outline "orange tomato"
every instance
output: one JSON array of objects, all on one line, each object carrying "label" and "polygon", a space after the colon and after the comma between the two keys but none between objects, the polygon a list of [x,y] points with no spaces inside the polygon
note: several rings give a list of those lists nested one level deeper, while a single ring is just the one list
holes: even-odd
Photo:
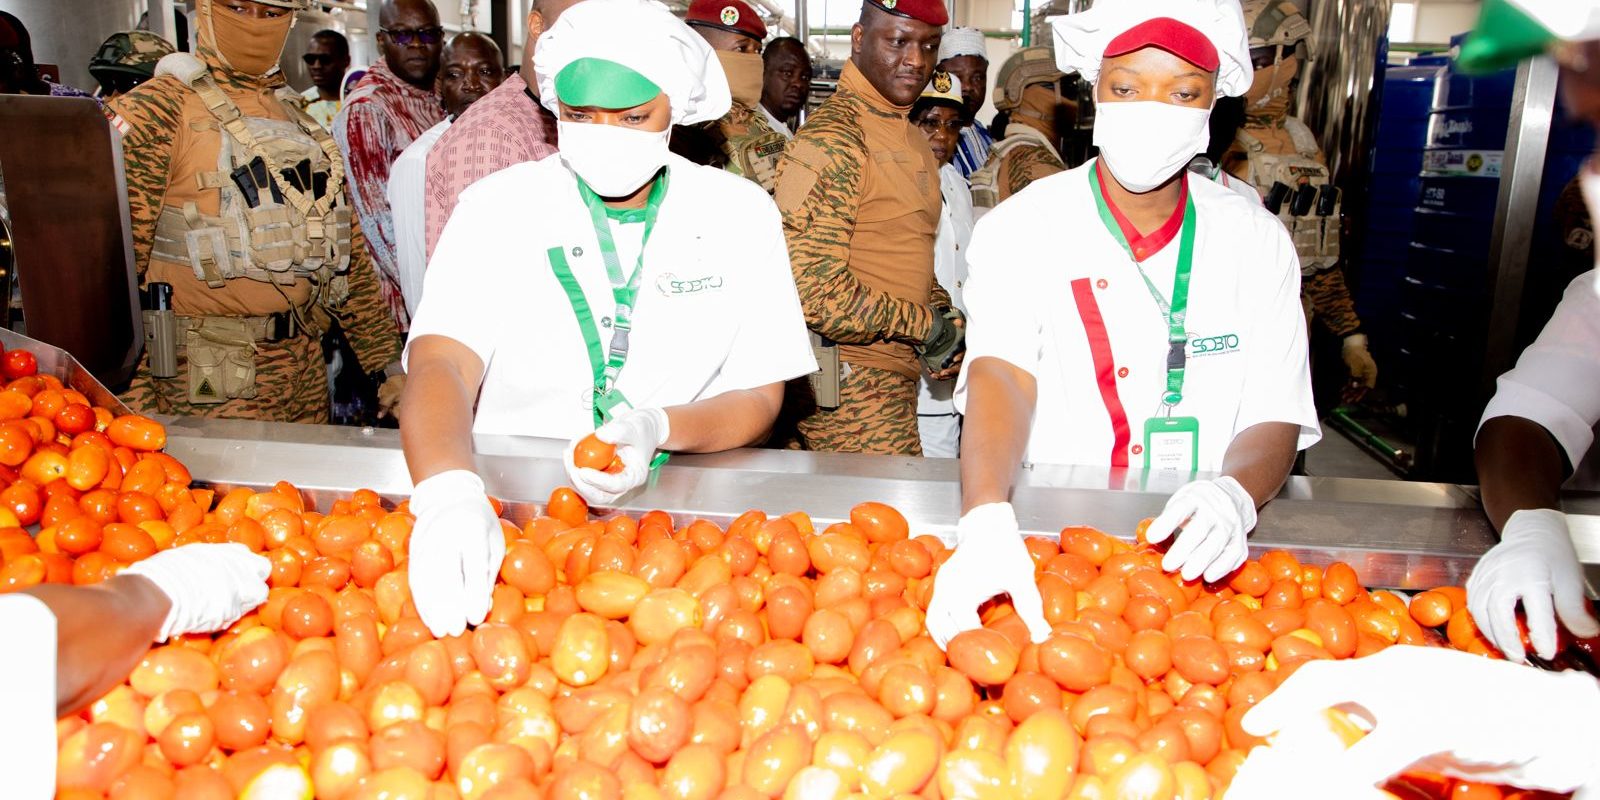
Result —
[{"label": "orange tomato", "polygon": [[868,542],[892,542],[906,539],[909,534],[907,521],[899,511],[888,505],[876,502],[866,502],[854,506],[850,512],[850,523],[864,534]]},{"label": "orange tomato", "polygon": [[146,417],[135,415],[126,415],[115,418],[108,426],[105,433],[114,444],[137,451],[156,451],[164,448],[166,441],[165,427]]},{"label": "orange tomato", "polygon": [[989,629],[978,628],[959,633],[948,642],[947,649],[950,665],[978,683],[988,685],[1001,685],[1015,673],[1020,655],[1019,650],[1001,634]]},{"label": "orange tomato", "polygon": [[612,444],[601,441],[596,435],[590,434],[578,442],[572,456],[574,465],[580,468],[593,469],[612,474],[620,473],[624,466],[616,454],[616,447]]},{"label": "orange tomato", "polygon": [[569,487],[559,487],[551,492],[546,508],[545,513],[571,526],[581,525],[588,520],[588,504]]}]

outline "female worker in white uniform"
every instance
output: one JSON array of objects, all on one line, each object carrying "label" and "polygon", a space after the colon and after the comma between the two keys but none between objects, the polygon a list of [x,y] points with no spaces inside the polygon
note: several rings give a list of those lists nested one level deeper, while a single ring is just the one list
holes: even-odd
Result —
[{"label": "female worker in white uniform", "polygon": [[[1583,672],[1548,672],[1519,664],[1526,656],[1515,613],[1521,604],[1534,652],[1547,659],[1557,655],[1557,622],[1579,637],[1600,632],[1585,601],[1582,573],[1559,502],[1562,485],[1591,485],[1596,476],[1594,432],[1600,421],[1600,287],[1594,282],[1599,270],[1577,277],[1538,338],[1500,380],[1477,433],[1476,454],[1485,511],[1501,533],[1502,541],[1478,562],[1467,584],[1468,607],[1477,625],[1509,659],[1501,662],[1439,648],[1395,646],[1365,659],[1307,664],[1241,720],[1252,735],[1275,735],[1274,748],[1256,750],[1239,771],[1228,800],[1280,797],[1285,777],[1316,773],[1325,798],[1382,797],[1373,787],[1411,767],[1487,782],[1600,798],[1600,683]],[[1462,45],[1459,64],[1485,71],[1510,67],[1521,58],[1551,49],[1560,64],[1564,108],[1600,128],[1600,0],[1487,0],[1474,33]],[[1300,732],[1320,728],[1324,708],[1353,708],[1375,725],[1374,732],[1350,749]],[[1579,177],[1591,218],[1600,219],[1600,158],[1590,158]]]},{"label": "female worker in white uniform", "polygon": [[1100,0],[1088,11],[1054,18],[1058,64],[1064,72],[1078,71],[1095,87],[1097,160],[1036,182],[979,221],[968,256],[968,351],[955,398],[966,414],[961,459],[963,509],[956,553],[941,571],[927,617],[928,629],[938,643],[979,624],[975,608],[990,597],[1007,592],[1037,640],[1048,634],[1030,561],[1008,498],[1021,461],[1213,474],[1217,477],[1190,481],[1175,493],[1146,535],[1157,544],[1180,532],[1163,559],[1164,569],[1215,582],[1244,562],[1257,508],[1278,492],[1298,451],[1316,442],[1321,435],[1311,398],[1298,260],[1284,227],[1257,203],[1185,169],[1207,142],[1209,111],[1218,95],[1238,96],[1248,88],[1253,72],[1238,0]]},{"label": "female worker in white uniform", "polygon": [[711,452],[749,445],[766,435],[780,407],[784,381],[815,370],[776,206],[755,184],[668,154],[669,126],[718,119],[730,108],[728,84],[710,47],[663,6],[650,0],[587,0],[569,10],[539,39],[535,62],[542,100],[559,118],[561,157],[514,166],[483,180],[466,191],[433,256],[406,350],[409,382],[401,413],[404,450],[416,488],[410,505],[417,518],[410,545],[410,587],[421,618],[436,636],[457,634],[484,619],[503,554],[502,532],[473,467],[472,432],[580,439],[590,433],[616,445],[625,468],[615,475],[574,467],[571,446],[565,459],[572,484],[591,504],[606,505],[645,482],[658,450]]}]

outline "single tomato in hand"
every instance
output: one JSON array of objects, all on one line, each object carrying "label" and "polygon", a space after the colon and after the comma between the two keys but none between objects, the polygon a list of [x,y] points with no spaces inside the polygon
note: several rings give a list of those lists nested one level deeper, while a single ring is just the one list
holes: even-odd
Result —
[{"label": "single tomato in hand", "polygon": [[599,440],[593,433],[578,442],[573,454],[574,465],[580,468],[593,469],[612,474],[619,473],[623,468],[623,462],[617,457],[615,445]]}]

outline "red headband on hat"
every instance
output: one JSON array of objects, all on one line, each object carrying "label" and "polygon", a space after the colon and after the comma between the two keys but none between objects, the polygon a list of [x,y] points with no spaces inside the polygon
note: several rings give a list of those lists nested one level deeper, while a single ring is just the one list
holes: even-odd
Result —
[{"label": "red headband on hat", "polygon": [[1208,71],[1216,72],[1221,64],[1217,49],[1208,37],[1190,25],[1169,17],[1159,17],[1142,22],[1111,40],[1103,55],[1108,58],[1123,55],[1151,45],[1162,49]]}]

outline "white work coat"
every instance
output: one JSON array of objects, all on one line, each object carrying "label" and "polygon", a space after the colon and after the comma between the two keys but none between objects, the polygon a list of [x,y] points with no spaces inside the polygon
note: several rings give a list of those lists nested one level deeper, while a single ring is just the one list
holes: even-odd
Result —
[{"label": "white work coat", "polygon": [[386,195],[392,211],[399,283],[406,309],[410,315],[415,316],[422,289],[423,276],[427,265],[425,212],[426,166],[428,154],[452,124],[452,119],[447,118],[426,131],[408,146],[391,166]]},{"label": "white work coat", "polygon": [[[589,212],[563,159],[521,163],[485,178],[465,191],[437,246],[425,278],[423,300],[411,325],[406,355],[422,336],[439,335],[458,341],[476,353],[486,366],[474,422],[474,432],[572,438],[594,429],[593,371],[573,307],[552,269],[550,248],[562,252],[593,314],[603,357],[609,354],[616,303]],[[669,184],[647,246],[641,283],[631,318],[630,353],[615,386],[635,408],[672,406],[794,378],[817,370],[790,267],[779,213],[767,193],[748,180],[671,155],[668,162]],[[611,223],[622,271],[631,274],[637,262],[643,223]]]},{"label": "white work coat", "polygon": [[[967,278],[966,252],[970,244],[974,222],[970,183],[953,164],[945,164],[939,171],[943,199],[941,219],[934,250],[934,268],[936,281],[948,291],[956,308],[965,312],[962,288]],[[924,454],[954,457],[958,443],[950,439],[959,436],[959,426],[954,423],[956,412],[952,397],[956,380],[932,381],[924,374],[919,382],[918,415]],[[943,421],[931,418],[942,417]]]},{"label": "white work coat", "polygon": [[1592,447],[1600,417],[1600,299],[1595,290],[1593,270],[1573,279],[1551,318],[1534,342],[1522,353],[1513,369],[1498,377],[1496,393],[1486,407],[1479,425],[1502,415],[1525,418],[1542,426],[1561,446],[1574,470],[1565,487],[1582,490],[1600,489],[1600,454]]},{"label": "white work coat", "polygon": [[[1028,462],[1138,468],[1145,466],[1143,433],[1146,420],[1166,414],[1161,402],[1167,386],[1168,323],[1127,252],[1107,229],[1098,212],[1090,182],[1095,160],[1083,166],[1038,180],[996,208],[977,224],[969,252],[967,355],[955,397],[957,408],[966,414],[966,381],[972,364],[985,357],[999,358],[1031,373],[1038,383],[1037,400],[1026,457]],[[1181,402],[1171,414],[1199,420],[1197,470],[1219,472],[1226,449],[1239,432],[1262,422],[1283,422],[1299,426],[1298,448],[1305,449],[1321,438],[1312,400],[1298,258],[1281,222],[1226,186],[1185,173],[1197,217],[1187,321],[1186,373]],[[1171,297],[1180,241],[1177,236],[1141,264],[1164,298]]]},{"label": "white work coat", "polygon": [[5,642],[6,653],[0,656],[0,730],[0,768],[6,776],[5,796],[26,800],[44,800],[55,795],[55,771],[57,760],[56,715],[56,682],[57,621],[50,609],[31,594],[0,595],[0,640]]}]

